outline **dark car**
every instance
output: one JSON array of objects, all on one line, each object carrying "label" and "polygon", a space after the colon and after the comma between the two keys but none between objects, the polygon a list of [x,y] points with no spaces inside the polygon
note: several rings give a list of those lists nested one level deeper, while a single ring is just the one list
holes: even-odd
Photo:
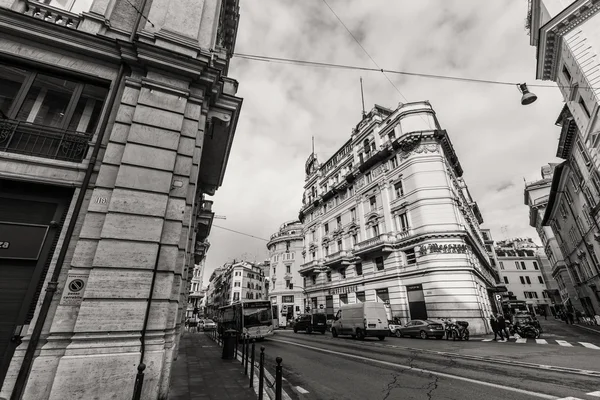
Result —
[{"label": "dark car", "polygon": [[401,337],[407,336],[412,337],[419,337],[423,339],[427,339],[429,337],[435,337],[436,339],[440,339],[444,337],[445,333],[444,327],[441,323],[433,321],[427,320],[411,320],[405,325],[401,327],[396,329],[396,336]]},{"label": "dark car", "polygon": [[298,316],[294,322],[293,329],[296,334],[299,331],[306,331],[306,333],[312,333],[313,331],[320,332],[323,334],[327,331],[327,318],[325,314],[307,314]]}]

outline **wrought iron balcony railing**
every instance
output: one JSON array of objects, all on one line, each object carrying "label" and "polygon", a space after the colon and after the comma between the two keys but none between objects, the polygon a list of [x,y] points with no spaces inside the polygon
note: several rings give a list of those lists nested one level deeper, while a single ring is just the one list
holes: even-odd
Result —
[{"label": "wrought iron balcony railing", "polygon": [[92,135],[80,132],[64,130],[15,120],[5,119],[0,119],[0,151],[22,154],[58,160],[76,162],[80,163],[85,159],[89,146],[89,142]]},{"label": "wrought iron balcony railing", "polygon": [[368,252],[375,251],[390,252],[392,243],[395,239],[388,234],[381,234],[377,236],[360,242],[354,246],[354,254],[363,254]]}]

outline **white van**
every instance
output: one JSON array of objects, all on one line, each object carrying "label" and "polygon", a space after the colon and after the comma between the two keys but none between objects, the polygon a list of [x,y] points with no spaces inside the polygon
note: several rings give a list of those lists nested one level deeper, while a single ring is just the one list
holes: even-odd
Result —
[{"label": "white van", "polygon": [[334,338],[340,335],[350,335],[361,340],[368,336],[377,337],[383,341],[389,334],[389,330],[386,310],[384,303],[372,302],[361,302],[363,303],[347,304],[343,305],[334,318],[331,330]]}]

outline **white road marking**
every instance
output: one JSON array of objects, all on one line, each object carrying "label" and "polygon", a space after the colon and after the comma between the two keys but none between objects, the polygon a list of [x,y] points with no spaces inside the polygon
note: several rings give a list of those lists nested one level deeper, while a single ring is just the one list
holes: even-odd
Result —
[{"label": "white road marking", "polygon": [[586,394],[586,395],[596,397],[600,397],[600,391],[594,391],[596,392],[591,392]]},{"label": "white road marking", "polygon": [[569,347],[573,347],[573,345],[566,341],[562,340],[556,340],[557,343],[562,346]]},{"label": "white road marking", "polygon": [[306,394],[310,392],[308,391],[303,388],[299,386],[297,386],[295,387],[298,392],[302,394]]},{"label": "white road marking", "polygon": [[519,338],[520,339],[516,339],[516,343],[527,343],[527,339]]},{"label": "white road marking", "polygon": [[494,339],[484,339],[481,341],[485,342],[489,342],[493,340]]},{"label": "white road marking", "polygon": [[553,400],[559,400],[556,396],[526,390],[478,380],[440,372],[419,368],[412,367],[408,365],[404,365],[371,358],[343,352],[331,350],[319,347],[311,346],[285,340],[271,339],[271,341],[283,343],[296,346],[314,350],[319,352],[332,354],[380,364],[395,368],[414,371],[426,374],[434,375],[450,379],[477,384],[494,388],[527,395],[538,398]]},{"label": "white road marking", "polygon": [[562,398],[556,400],[581,400],[583,399],[572,397],[565,397],[567,398]]},{"label": "white road marking", "polygon": [[536,343],[539,344],[548,344],[548,342],[544,339],[536,339]]},{"label": "white road marking", "polygon": [[[595,349],[600,350],[600,347],[596,345],[590,343],[584,342],[578,342],[582,345],[587,348]],[[599,398],[600,396],[600,395],[598,396]],[[600,393],[600,392],[596,392],[599,393]]]}]

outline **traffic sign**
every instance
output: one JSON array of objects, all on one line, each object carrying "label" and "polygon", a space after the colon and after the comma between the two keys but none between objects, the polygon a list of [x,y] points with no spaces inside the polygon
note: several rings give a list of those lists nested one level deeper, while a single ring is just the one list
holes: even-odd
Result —
[{"label": "traffic sign", "polygon": [[319,306],[320,309],[323,309],[324,307],[321,303]]},{"label": "traffic sign", "polygon": [[496,299],[496,300],[501,301],[502,297],[501,295],[497,294],[495,295]]}]

